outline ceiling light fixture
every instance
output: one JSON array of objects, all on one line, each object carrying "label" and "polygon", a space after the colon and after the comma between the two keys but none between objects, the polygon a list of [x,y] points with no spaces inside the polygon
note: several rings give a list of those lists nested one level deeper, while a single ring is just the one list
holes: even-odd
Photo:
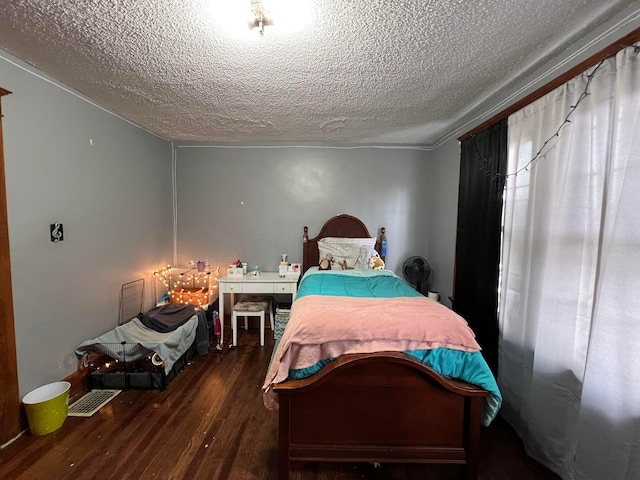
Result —
[{"label": "ceiling light fixture", "polygon": [[267,25],[270,33],[274,33],[279,36],[292,34],[303,30],[314,19],[314,13],[310,6],[309,0],[208,0],[210,11],[217,26],[228,35],[236,39],[254,39],[264,35]]},{"label": "ceiling light fixture", "polygon": [[251,28],[258,28],[261,36],[265,35],[264,34],[264,28],[269,25],[273,25],[273,21],[268,10],[266,9],[262,0],[251,0],[251,9],[254,16],[255,17],[252,24],[251,23]]}]

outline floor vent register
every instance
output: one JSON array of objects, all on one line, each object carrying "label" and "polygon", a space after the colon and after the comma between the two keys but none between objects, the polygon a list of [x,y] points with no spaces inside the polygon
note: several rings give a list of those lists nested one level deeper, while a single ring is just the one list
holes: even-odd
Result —
[{"label": "floor vent register", "polygon": [[90,417],[122,391],[123,390],[108,390],[94,389],[69,406],[68,412],[68,416]]}]

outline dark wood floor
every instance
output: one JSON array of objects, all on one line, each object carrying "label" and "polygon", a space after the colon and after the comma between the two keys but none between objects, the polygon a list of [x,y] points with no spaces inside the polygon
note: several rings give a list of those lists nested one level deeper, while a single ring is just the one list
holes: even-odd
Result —
[{"label": "dark wood floor", "polygon": [[[263,407],[260,389],[272,349],[273,339],[263,348],[257,347],[258,331],[250,329],[249,334],[239,332],[239,348],[222,354],[214,350],[207,356],[198,357],[163,391],[124,391],[90,418],[68,417],[61,429],[46,436],[34,437],[27,433],[0,451],[0,478],[46,480],[71,479],[277,479],[277,414]],[[479,472],[480,480],[542,479],[555,480],[559,478],[525,455],[520,441],[510,428],[499,418],[482,431],[482,450]],[[370,464],[297,464],[291,476],[294,480],[375,479],[403,479],[408,480],[457,479],[459,466],[407,465],[383,465],[377,468]]]}]

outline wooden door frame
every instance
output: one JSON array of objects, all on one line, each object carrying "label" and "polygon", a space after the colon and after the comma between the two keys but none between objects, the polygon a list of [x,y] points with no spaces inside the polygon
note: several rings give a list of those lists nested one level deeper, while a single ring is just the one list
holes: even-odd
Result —
[{"label": "wooden door frame", "polygon": [[8,230],[8,217],[6,199],[6,185],[4,163],[4,155],[1,118],[2,120],[1,100],[3,96],[12,93],[0,87],[0,384],[3,388],[0,388],[0,447],[19,435],[23,428],[23,422],[20,405],[18,377],[17,370],[17,357],[11,275],[10,252]]}]

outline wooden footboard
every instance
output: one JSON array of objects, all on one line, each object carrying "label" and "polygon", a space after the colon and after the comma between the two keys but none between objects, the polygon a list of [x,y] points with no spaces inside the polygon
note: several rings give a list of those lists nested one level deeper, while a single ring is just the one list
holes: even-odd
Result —
[{"label": "wooden footboard", "polygon": [[288,479],[292,461],[311,461],[429,463],[452,463],[465,465],[464,477],[468,479],[476,478],[477,470],[482,401],[489,393],[483,389],[461,381],[444,378],[412,357],[398,352],[382,352],[371,354],[346,355],[328,365],[320,372],[309,378],[284,382],[273,388],[279,395],[279,479]]}]

